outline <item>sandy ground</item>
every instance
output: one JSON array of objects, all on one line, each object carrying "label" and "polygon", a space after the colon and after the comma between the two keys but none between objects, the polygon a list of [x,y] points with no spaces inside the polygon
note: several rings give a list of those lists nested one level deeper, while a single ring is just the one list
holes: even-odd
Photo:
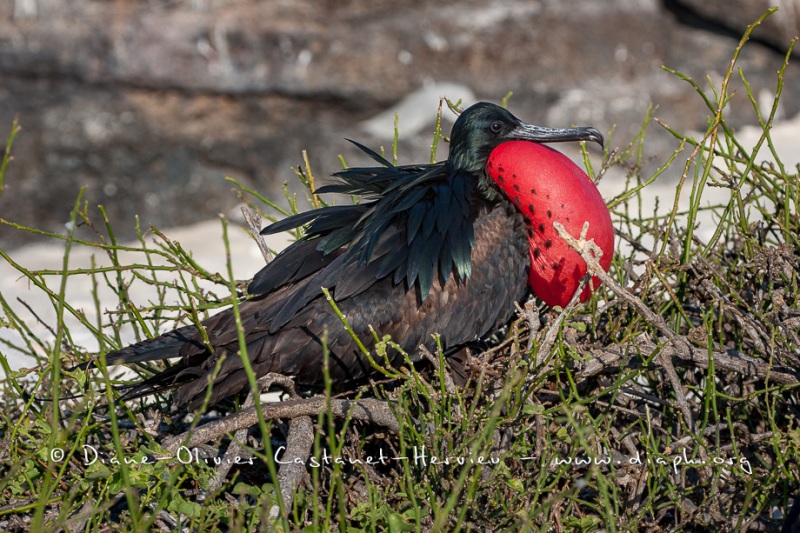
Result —
[{"label": "sandy ground", "polygon": [[[56,302],[40,289],[33,286],[8,262],[0,260],[0,292],[36,336],[46,342],[53,342],[52,329],[56,323]],[[190,226],[165,230],[165,235],[191,253],[196,262],[211,273],[219,273],[227,278],[226,256],[220,220],[212,220]],[[264,260],[253,238],[241,227],[231,223],[228,228],[232,267],[235,279],[250,279],[264,264]],[[63,270],[65,243],[33,245],[14,250],[11,259],[29,270]],[[97,315],[92,288],[92,279],[87,275],[73,275],[68,278],[66,289],[66,301],[86,315],[90,323],[96,323]],[[94,260],[96,266],[111,265],[106,253],[87,246],[73,245],[69,258],[69,269],[89,268]],[[65,313],[67,325],[73,335],[72,343],[87,350],[96,350],[98,346],[93,334],[72,317]],[[130,287],[131,298],[141,306],[158,299],[154,286],[136,280]],[[35,361],[2,343],[0,349],[8,358],[12,369],[36,365]],[[102,309],[114,309],[118,299],[109,287],[100,285],[97,293]],[[120,256],[120,264],[145,263],[145,254],[124,251]],[[272,249],[281,249],[289,242],[288,235],[267,236],[266,242]],[[16,331],[0,327],[0,339],[19,345],[21,337]],[[60,289],[61,277],[54,275],[45,277],[48,288],[55,292]],[[226,294],[224,287],[201,281],[200,286],[221,296]],[[128,328],[122,331],[123,339],[130,342],[136,341],[132,329]],[[159,273],[159,279],[166,281],[177,279],[170,273]],[[168,297],[166,302],[175,303],[176,297]],[[22,302],[36,312],[38,320]],[[156,237],[152,236],[147,240],[155,243]]]},{"label": "sandy ground", "polygon": [[[54,338],[51,330],[56,322],[55,303],[40,290],[30,285],[12,265],[0,259],[0,293],[39,338],[50,343]],[[191,226],[162,230],[168,237],[192,252],[196,261],[210,272],[227,273],[220,220],[213,220]],[[250,278],[263,264],[262,256],[252,238],[242,229],[232,224],[229,230],[232,261],[235,279]],[[30,270],[50,269],[58,270],[63,268],[64,242],[23,247],[12,251],[12,259]],[[800,116],[774,124],[772,138],[776,149],[789,172],[797,171],[796,165],[800,164],[800,153],[797,149],[797,139],[800,135]],[[68,302],[85,313],[91,322],[96,322],[97,316],[91,290],[91,279],[87,276],[72,276],[68,279],[66,291]],[[659,198],[661,214],[667,212],[674,200],[676,189],[674,180],[661,180],[643,191],[643,208],[652,210]],[[108,264],[108,259],[96,249],[75,245],[69,259],[69,268],[90,267],[93,256],[97,265]],[[98,348],[93,335],[72,318],[66,322],[73,334],[73,342],[88,351]],[[611,173],[602,180],[600,188],[606,200],[616,196],[624,187],[624,176]],[[0,349],[8,358],[12,369],[34,366],[35,361],[0,341]],[[142,282],[131,287],[133,296],[140,304],[156,298],[154,289]],[[760,128],[750,127],[737,131],[737,138],[747,147],[755,145],[761,133]],[[102,309],[116,305],[116,296],[108,288],[98,292]],[[700,222],[700,236],[711,236],[716,224],[712,217],[706,215]],[[0,326],[0,339],[13,344],[20,344],[20,335],[15,331]],[[727,191],[723,189],[708,189],[707,202],[727,197]],[[274,236],[267,243],[278,250],[288,242],[287,236]],[[127,253],[120,258],[123,264],[144,261],[141,254]],[[680,199],[680,206],[687,207],[691,184],[687,182]],[[60,284],[60,276],[47,277],[47,286],[56,292]],[[772,159],[765,145],[761,150],[758,159]],[[127,330],[123,336],[125,341],[134,341],[133,331]],[[38,315],[38,319],[20,302],[24,301]],[[578,153],[564,151],[578,162]],[[216,288],[218,294],[223,294],[222,289]]]}]

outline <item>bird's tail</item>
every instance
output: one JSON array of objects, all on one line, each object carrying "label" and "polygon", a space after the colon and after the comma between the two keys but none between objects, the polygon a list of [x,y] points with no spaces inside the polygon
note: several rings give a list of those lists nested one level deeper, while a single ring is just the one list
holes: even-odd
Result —
[{"label": "bird's tail", "polygon": [[[107,354],[105,360],[107,366],[160,360],[178,357],[182,355],[182,348],[191,347],[197,348],[199,352],[205,353],[205,346],[199,341],[198,328],[192,324],[166,333],[160,336],[142,341]],[[121,394],[114,404],[171,389],[180,386],[182,382],[182,374],[186,372],[193,362],[191,356],[189,361],[182,360],[163,371],[137,384],[116,388]],[[70,371],[79,369],[88,370],[98,366],[98,359],[93,359],[70,368]]]},{"label": "bird's tail", "polygon": [[[114,365],[153,361],[177,357],[181,355],[181,349],[188,345],[195,347],[204,352],[204,345],[198,340],[198,328],[192,324],[169,332],[157,337],[139,342],[116,351],[110,352],[105,356],[106,365],[110,366]],[[97,359],[93,359],[84,363],[77,365],[69,370],[85,370],[97,367]]]}]

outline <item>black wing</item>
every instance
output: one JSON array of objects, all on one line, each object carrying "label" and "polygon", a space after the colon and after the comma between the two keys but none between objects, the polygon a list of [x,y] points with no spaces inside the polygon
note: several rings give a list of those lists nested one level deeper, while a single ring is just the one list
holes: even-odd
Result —
[{"label": "black wing", "polygon": [[[422,343],[432,352],[437,348],[432,334],[439,334],[445,351],[481,337],[510,318],[514,309],[513,302],[522,299],[527,291],[528,245],[522,216],[510,216],[501,206],[489,211],[483,211],[476,221],[475,269],[469,279],[462,283],[452,276],[447,283],[434,279],[428,298],[423,302],[411,291],[387,277],[375,282],[371,289],[337,302],[349,325],[369,350],[374,346],[372,327],[379,337],[389,335],[414,360],[418,360],[417,348]],[[277,332],[271,333],[271,321],[278,318],[274,313],[297,291],[308,287],[314,275],[293,285],[289,285],[265,296],[242,303],[239,310],[246,337],[248,358],[257,377],[272,372],[293,376],[298,384],[316,386],[323,385],[323,342],[329,351],[329,375],[335,386],[347,386],[372,373],[370,365],[324,297],[318,296],[298,311]],[[233,312],[222,312],[203,323],[216,351],[211,355],[187,343],[181,350],[182,359],[174,366],[128,393],[132,397],[168,387],[177,387],[173,402],[194,409],[202,404],[210,378],[216,375],[210,402],[214,403],[247,387],[248,379],[238,352],[239,346]],[[387,353],[394,365],[403,363],[402,354],[390,349]],[[214,373],[219,362],[219,373]]]},{"label": "black wing", "polygon": [[[527,243],[521,221],[511,218],[502,206],[492,210],[475,190],[477,177],[452,173],[446,162],[428,165],[393,166],[378,155],[361,147],[384,167],[352,168],[336,174],[339,182],[316,191],[358,194],[365,201],[356,205],[327,207],[290,217],[264,229],[267,234],[307,225],[305,236],[282,252],[255,276],[248,290],[252,297],[239,305],[249,356],[258,377],[272,371],[296,376],[299,383],[313,383],[321,378],[322,339],[326,337],[332,360],[332,377],[339,384],[368,375],[369,367],[321,294],[321,287],[328,287],[357,334],[371,346],[370,325],[400,343],[410,353],[422,342],[433,349],[431,334],[440,332],[446,347],[456,346],[480,336],[510,316],[513,301],[522,297],[526,287]],[[191,326],[107,355],[108,364],[182,356],[178,363],[128,392],[127,398],[178,386],[174,402],[197,408],[217,363],[225,357],[215,382],[212,403],[240,390],[248,384],[238,352],[237,327],[230,309],[203,322],[212,350],[207,349],[198,330]],[[480,246],[475,245],[476,225],[483,227]],[[473,273],[473,260],[480,261],[480,270]]]},{"label": "black wing", "polygon": [[417,283],[419,299],[425,301],[436,276],[445,284],[453,272],[461,282],[467,279],[471,272],[470,254],[474,244],[473,211],[471,202],[476,180],[470,175],[452,175],[446,162],[427,165],[394,166],[372,150],[355,143],[371,157],[385,166],[352,168],[335,174],[339,182],[317,189],[317,193],[334,192],[361,196],[366,202],[355,205],[325,207],[296,215],[273,224],[261,232],[269,234],[308,225],[304,237],[286,249],[255,276],[247,291],[252,294],[265,294],[313,276],[311,280],[287,299],[272,322],[270,332],[274,333],[284,325],[301,309],[321,294],[322,286],[331,289],[336,300],[340,301],[359,294],[384,278],[391,277],[393,284],[404,284],[407,290]]}]

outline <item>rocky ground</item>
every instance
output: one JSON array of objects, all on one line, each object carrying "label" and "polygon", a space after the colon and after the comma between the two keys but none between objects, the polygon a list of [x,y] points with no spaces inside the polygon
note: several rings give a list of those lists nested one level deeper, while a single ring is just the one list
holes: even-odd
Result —
[{"label": "rocky ground", "polygon": [[[104,204],[120,236],[132,237],[136,214],[144,226],[172,227],[206,220],[233,207],[237,201],[224,177],[230,176],[275,197],[306,149],[319,174],[334,170],[338,153],[356,159],[344,137],[355,138],[374,146],[391,140],[391,110],[412,93],[430,95],[407,106],[400,124],[402,161],[425,160],[438,96],[499,101],[509,90],[514,92],[509,108],[529,121],[547,125],[591,124],[606,132],[614,129],[612,143],[626,145],[639,129],[648,105],[658,105],[657,115],[680,131],[705,129],[707,110],[689,85],[661,68],[665,65],[702,81],[707,74],[718,82],[744,29],[771,5],[767,0],[728,2],[654,0],[587,2],[577,0],[497,1],[470,0],[456,4],[411,0],[369,2],[217,0],[13,0],[0,4],[0,132],[8,132],[15,115],[22,125],[0,206],[3,218],[55,231],[62,230],[80,186],[86,185],[89,205]],[[754,34],[755,43],[745,49],[739,61],[757,97],[774,94],[776,72],[800,21],[798,0],[787,0]],[[757,123],[740,80],[732,80],[737,92],[729,119],[734,127]],[[677,145],[667,133],[651,127],[647,157],[662,158]],[[779,119],[800,113],[797,90],[785,90]],[[0,246],[29,244],[31,237],[4,228],[0,228]],[[786,72],[786,87],[797,87],[800,71],[796,60]],[[388,111],[389,120],[373,120]]]}]

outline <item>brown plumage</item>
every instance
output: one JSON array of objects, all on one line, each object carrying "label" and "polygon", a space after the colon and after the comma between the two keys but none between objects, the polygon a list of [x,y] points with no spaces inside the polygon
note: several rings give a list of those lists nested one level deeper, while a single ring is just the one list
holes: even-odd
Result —
[{"label": "brown plumage", "polygon": [[[370,289],[337,304],[351,327],[368,349],[375,343],[369,325],[381,336],[389,335],[417,361],[416,348],[421,344],[435,351],[434,334],[440,334],[443,347],[454,347],[476,340],[510,319],[514,309],[513,303],[522,299],[527,291],[527,244],[523,217],[500,206],[484,205],[476,217],[472,276],[463,283],[452,277],[443,285],[436,278],[425,301],[421,302],[417,291],[408,291],[403,284],[393,284],[390,276],[379,280]],[[371,367],[324,297],[315,298],[274,334],[270,334],[271,317],[294,294],[314,279],[310,276],[271,293],[239,304],[239,309],[252,368],[257,376],[275,372],[295,377],[298,384],[313,386],[323,384],[322,339],[326,339],[329,350],[329,371],[332,382],[342,386],[358,381],[372,373]],[[239,344],[233,312],[222,312],[203,322],[216,353],[209,355],[194,325],[160,337],[132,345],[107,356],[108,364],[149,360],[155,346],[182,359],[169,369],[128,392],[126,397],[133,397],[178,384],[173,401],[192,410],[201,406],[207,385],[219,357],[225,356],[211,396],[212,404],[247,387],[247,378],[238,352]],[[390,349],[393,365],[402,363],[402,355]],[[498,286],[498,277],[516,280],[507,286]],[[500,269],[505,271],[503,276],[497,276]],[[309,253],[322,254],[312,248]]]},{"label": "brown plumage", "polygon": [[[320,385],[323,381],[323,340],[330,350],[330,377],[337,386],[348,386],[374,372],[321,292],[327,287],[349,324],[368,349],[374,346],[372,327],[380,338],[387,334],[415,361],[419,344],[435,350],[434,334],[439,334],[445,351],[452,352],[488,334],[511,318],[515,302],[522,300],[528,291],[529,248],[527,220],[486,175],[486,159],[492,148],[507,140],[596,140],[600,135],[591,128],[552,130],[526,125],[502,108],[489,104],[476,104],[461,115],[453,128],[449,159],[442,163],[396,167],[368,149],[360,147],[383,166],[371,168],[354,168],[336,174],[340,181],[316,192],[340,192],[362,195],[360,204],[328,207],[293,216],[264,230],[274,232],[308,224],[305,237],[287,248],[257,274],[247,291],[255,296],[239,304],[249,361],[257,377],[273,372],[294,377],[300,385]],[[174,404],[198,409],[219,358],[224,357],[210,397],[211,404],[247,388],[233,312],[228,309],[202,322],[213,351],[208,350],[195,326],[187,326],[106,355],[108,365],[180,357],[176,364],[128,391],[123,399],[175,387]],[[403,362],[399,352],[389,351],[393,364]]]}]

